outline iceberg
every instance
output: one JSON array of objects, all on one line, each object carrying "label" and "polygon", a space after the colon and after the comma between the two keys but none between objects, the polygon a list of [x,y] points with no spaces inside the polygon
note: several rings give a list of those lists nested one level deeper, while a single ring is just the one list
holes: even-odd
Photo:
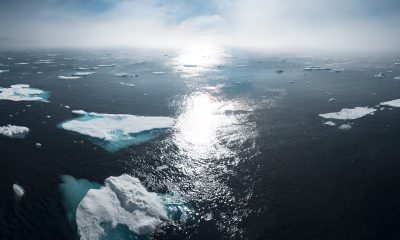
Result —
[{"label": "iceberg", "polygon": [[131,87],[135,87],[135,85],[133,84],[128,83],[120,82],[121,85],[130,86]]},{"label": "iceberg", "polygon": [[385,77],[385,73],[384,75],[381,71],[379,74],[375,74],[374,77],[380,78],[384,78]]},{"label": "iceberg", "polygon": [[380,103],[379,105],[393,107],[400,107],[400,99],[396,99],[394,100],[388,101]]},{"label": "iceberg", "polygon": [[24,138],[29,132],[30,131],[29,128],[22,126],[17,126],[8,124],[8,125],[0,127],[0,134],[8,137],[15,138]]},{"label": "iceberg", "polygon": [[329,71],[333,69],[329,67],[312,66],[311,66],[309,67],[307,67],[302,70],[307,71],[315,71],[313,70],[320,71]]},{"label": "iceberg", "polygon": [[17,198],[18,199],[19,199],[24,196],[25,192],[25,189],[24,191],[23,187],[16,183],[13,184],[13,189],[14,193]]},{"label": "iceberg", "polygon": [[96,72],[76,72],[71,75],[73,76],[88,76],[93,74]]},{"label": "iceberg", "polygon": [[331,126],[336,126],[336,123],[335,123],[331,121],[326,121],[328,122],[324,122],[323,124]]},{"label": "iceberg", "polygon": [[8,88],[1,88],[0,86],[0,100],[22,101],[37,101],[48,102],[48,92],[39,89],[33,88],[30,87],[30,85],[24,84],[18,84],[16,85],[12,85]]},{"label": "iceberg", "polygon": [[115,67],[118,65],[116,64],[100,64],[102,65],[98,65],[98,67]]},{"label": "iceberg", "polygon": [[175,119],[168,117],[159,117],[139,116],[124,114],[113,114],[89,113],[82,110],[74,110],[73,113],[80,116],[76,119],[70,120],[59,124],[60,128],[89,136],[91,141],[96,144],[111,152],[113,152],[125,147],[132,145],[137,145],[150,140],[157,136],[156,131],[173,127],[175,123]]},{"label": "iceberg", "polygon": [[78,76],[58,76],[59,79],[62,79],[69,80],[67,79],[71,80],[75,79],[79,79],[82,77]]},{"label": "iceberg", "polygon": [[338,129],[343,130],[348,130],[352,128],[353,127],[349,124],[343,124],[339,126]]},{"label": "iceberg", "polygon": [[400,76],[397,76],[393,78],[396,80],[400,80]]},{"label": "iceberg", "polygon": [[320,117],[330,119],[347,120],[351,120],[360,118],[365,116],[369,114],[373,114],[376,110],[377,109],[366,107],[356,107],[351,109],[345,108],[338,112],[327,113],[323,114],[319,114]]},{"label": "iceberg", "polygon": [[167,221],[187,221],[191,219],[192,209],[185,201],[172,194],[158,194],[147,190],[138,179],[126,174],[116,177],[110,177],[105,180],[103,186],[97,183],[82,179],[77,180],[71,176],[66,175],[61,177],[62,181],[60,185],[60,189],[63,199],[63,204],[67,213],[68,220],[77,231],[81,239],[113,239],[117,236],[121,239],[136,239],[152,233],[163,223]]},{"label": "iceberg", "polygon": [[129,73],[116,73],[115,76],[120,77],[133,77],[133,74]]},{"label": "iceberg", "polygon": [[0,74],[1,73],[9,72],[9,70],[0,70]]},{"label": "iceberg", "polygon": [[15,65],[28,65],[30,64],[25,62],[21,62],[19,63],[15,63]]},{"label": "iceberg", "polygon": [[80,67],[76,68],[76,70],[94,70],[98,68],[96,67]]},{"label": "iceberg", "polygon": [[159,71],[153,71],[155,72],[151,72],[156,75],[160,75],[165,74],[165,72]]}]

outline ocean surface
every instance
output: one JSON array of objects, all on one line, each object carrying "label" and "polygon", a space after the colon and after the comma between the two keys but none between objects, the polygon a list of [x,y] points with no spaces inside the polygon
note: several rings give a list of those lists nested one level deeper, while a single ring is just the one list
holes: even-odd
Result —
[{"label": "ocean surface", "polygon": [[[20,101],[0,100],[0,126],[12,125],[28,127],[30,131],[25,138],[16,138],[0,135],[0,239],[79,239],[78,225],[75,220],[76,206],[90,188],[101,188],[106,178],[126,174],[139,179],[146,190],[161,196],[175,196],[187,211],[185,219],[171,215],[149,234],[143,235],[133,233],[120,224],[107,239],[320,239],[400,239],[400,108],[379,104],[400,98],[400,55],[386,56],[329,56],[297,54],[271,54],[213,47],[194,47],[177,50],[60,50],[0,51],[0,62],[0,73],[0,88],[7,88],[16,84],[28,84],[32,88],[45,91],[44,101]],[[63,129],[60,124],[79,118],[72,110],[82,110],[88,113],[166,117],[175,120],[172,127],[153,128],[130,135],[137,140],[114,139],[118,146],[105,144],[92,136]],[[368,107],[376,111],[362,116],[325,119],[318,114],[333,113],[357,107]],[[75,204],[71,204],[63,186],[67,175],[85,182],[86,190],[73,190]],[[25,189],[25,195],[19,198],[12,191],[15,182]],[[76,79],[67,79],[77,72],[95,72]],[[104,226],[113,229],[108,221]],[[121,137],[113,132],[112,138]]]}]

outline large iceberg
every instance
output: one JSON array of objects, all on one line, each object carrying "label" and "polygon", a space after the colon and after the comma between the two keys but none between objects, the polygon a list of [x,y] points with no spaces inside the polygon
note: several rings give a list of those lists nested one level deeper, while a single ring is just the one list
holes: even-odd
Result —
[{"label": "large iceberg", "polygon": [[162,223],[170,220],[187,222],[191,217],[193,211],[189,205],[181,199],[171,194],[159,195],[149,191],[141,184],[140,180],[129,175],[124,174],[117,177],[110,177],[105,180],[105,186],[100,186],[99,184],[83,179],[77,180],[71,176],[62,176],[63,183],[59,186],[63,197],[63,203],[67,213],[67,217],[76,228],[81,239],[115,239],[116,235],[120,239],[136,239],[140,236],[148,235],[154,232]]},{"label": "large iceberg", "polygon": [[90,137],[93,142],[109,151],[113,152],[130,145],[139,144],[153,139],[156,135],[157,130],[165,129],[173,127],[175,123],[175,119],[168,117],[159,117],[139,116],[124,114],[105,114],[90,112],[86,112],[82,110],[75,110],[72,112],[80,116],[79,118],[67,121],[58,125],[63,129],[76,132]]},{"label": "large iceberg", "polygon": [[9,125],[4,126],[0,126],[0,134],[6,136],[13,138],[24,138],[29,132],[30,131],[29,128],[22,126],[18,126],[7,124]]},{"label": "large iceberg", "polygon": [[380,105],[384,106],[395,107],[400,107],[400,99],[397,99],[393,100],[380,103]]},{"label": "large iceberg", "polygon": [[37,101],[48,102],[48,92],[39,89],[33,88],[26,84],[18,84],[16,85],[12,85],[8,88],[1,88],[0,86],[0,100],[22,101]]},{"label": "large iceberg", "polygon": [[360,118],[365,116],[369,114],[373,114],[376,110],[377,109],[366,107],[356,107],[351,109],[345,108],[338,112],[327,113],[323,114],[319,114],[320,117],[330,119],[347,120],[351,120]]}]

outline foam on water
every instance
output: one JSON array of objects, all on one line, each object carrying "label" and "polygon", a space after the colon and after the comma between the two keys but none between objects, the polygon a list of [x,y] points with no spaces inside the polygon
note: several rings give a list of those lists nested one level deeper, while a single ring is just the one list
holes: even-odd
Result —
[{"label": "foam on water", "polygon": [[30,131],[29,128],[22,126],[17,126],[8,124],[8,125],[0,127],[0,134],[13,138],[24,138],[29,132]]},{"label": "foam on water", "polygon": [[84,179],[77,180],[71,176],[66,175],[61,177],[62,181],[60,188],[67,217],[73,227],[76,227],[81,239],[137,239],[138,236],[152,234],[164,221],[175,221],[186,222],[190,219],[193,212],[190,206],[181,199],[172,194],[159,195],[149,191],[141,184],[140,180],[128,175],[124,174],[117,177],[110,177],[106,179],[104,186]]},{"label": "foam on water", "polygon": [[360,118],[365,116],[369,114],[373,114],[376,110],[377,109],[366,107],[356,107],[351,109],[345,108],[338,112],[327,113],[323,114],[319,114],[320,117],[330,119],[347,120],[351,120]]},{"label": "foam on water", "polygon": [[74,110],[73,113],[80,115],[79,118],[67,121],[58,125],[63,129],[76,132],[90,137],[93,142],[111,152],[113,152],[125,147],[142,143],[150,140],[157,136],[157,130],[165,129],[173,127],[175,123],[175,119],[168,117],[157,117],[139,116],[124,114],[113,114],[89,113],[82,110]]},{"label": "foam on water", "polygon": [[18,84],[16,85],[12,85],[8,88],[1,88],[0,86],[0,100],[22,101],[37,101],[48,102],[48,92],[39,89],[33,88],[26,84]]},{"label": "foam on water", "polygon": [[380,103],[380,105],[392,107],[400,107],[400,99],[396,99],[394,100],[388,101]]}]

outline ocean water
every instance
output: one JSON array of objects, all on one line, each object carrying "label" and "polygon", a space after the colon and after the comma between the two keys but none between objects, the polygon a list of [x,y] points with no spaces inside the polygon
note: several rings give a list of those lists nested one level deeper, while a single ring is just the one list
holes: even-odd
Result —
[{"label": "ocean water", "polygon": [[[212,47],[202,48],[193,47],[177,50],[60,50],[0,51],[0,65],[0,73],[0,88],[6,88],[16,84],[28,84],[33,88],[45,91],[48,102],[0,100],[0,126],[12,125],[29,127],[30,131],[24,139],[0,136],[0,239],[79,239],[73,210],[89,188],[99,188],[108,177],[128,174],[139,179],[147,190],[161,196],[180,199],[166,204],[170,216],[154,232],[145,236],[133,235],[123,224],[113,228],[110,223],[104,223],[105,228],[117,239],[380,239],[398,239],[400,235],[400,153],[399,148],[400,108],[379,105],[380,103],[400,98],[400,72],[399,55],[386,56],[330,56],[295,54],[262,53]],[[130,137],[141,136],[137,141],[125,141],[121,147],[109,149],[104,141],[60,128],[58,124],[77,118],[72,110],[109,114],[170,117],[176,120],[174,127],[133,133]],[[68,174],[78,180],[67,196],[63,187]],[[24,188],[25,194],[20,200],[15,197],[12,186],[15,182]],[[343,119],[324,119],[320,114],[335,113],[352,115]],[[59,79],[83,71],[96,73],[76,79]],[[355,118],[355,111],[374,107],[374,112]]]}]

